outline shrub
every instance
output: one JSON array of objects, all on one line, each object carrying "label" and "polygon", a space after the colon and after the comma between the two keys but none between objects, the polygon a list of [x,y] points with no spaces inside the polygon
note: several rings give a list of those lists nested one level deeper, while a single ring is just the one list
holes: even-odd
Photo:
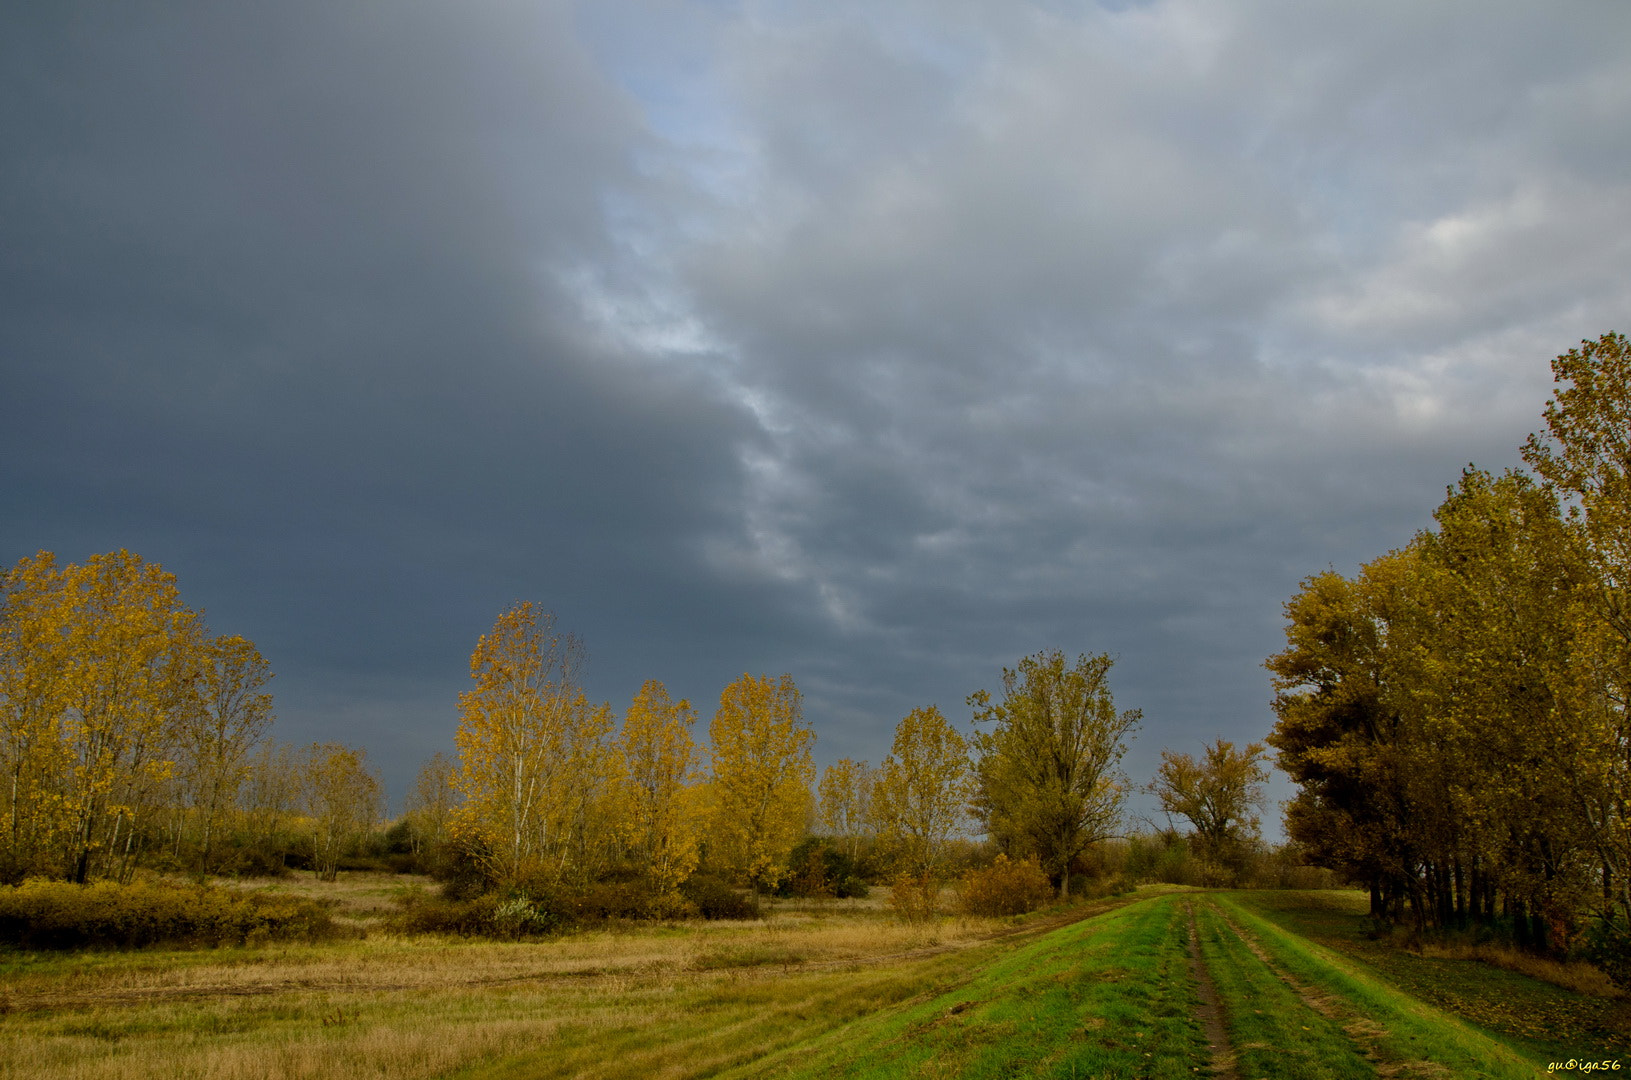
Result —
[{"label": "shrub", "polygon": [[1631,929],[1622,921],[1600,917],[1588,928],[1585,937],[1585,957],[1605,974],[1614,985],[1622,990],[1631,990]]},{"label": "shrub", "polygon": [[637,919],[652,917],[659,904],[658,894],[650,885],[640,881],[610,881],[590,884],[578,894],[573,905],[579,917],[586,920]]},{"label": "shrub", "polygon": [[[409,934],[443,934],[465,936],[494,936],[501,932],[497,911],[502,899],[493,894],[468,898],[457,896],[430,897],[418,892],[410,893],[401,900],[402,910],[385,921],[386,928],[395,932]],[[517,929],[522,920],[513,920]]]},{"label": "shrub", "polygon": [[892,881],[889,904],[899,917],[910,923],[927,922],[937,913],[940,881],[932,875],[917,875],[901,874]]},{"label": "shrub", "polygon": [[685,881],[679,888],[681,895],[695,906],[704,919],[754,919],[759,917],[758,905],[753,897],[731,886],[724,880],[709,874],[696,874]]},{"label": "shrub", "polygon": [[1023,914],[1046,904],[1052,897],[1052,889],[1046,874],[1034,860],[1012,861],[1000,853],[989,867],[968,871],[959,882],[960,903],[963,911],[971,915],[996,917]]},{"label": "shrub", "polygon": [[340,932],[326,907],[309,899],[201,885],[188,886],[157,882],[76,884],[33,880],[14,887],[0,887],[0,942],[25,948],[60,949],[93,946],[134,947],[158,944],[215,945],[274,940],[319,940],[336,936]]},{"label": "shrub", "polygon": [[857,863],[825,837],[807,837],[796,846],[789,855],[788,863],[791,873],[781,882],[776,894],[781,897],[844,898],[867,895],[867,887],[861,879]]}]

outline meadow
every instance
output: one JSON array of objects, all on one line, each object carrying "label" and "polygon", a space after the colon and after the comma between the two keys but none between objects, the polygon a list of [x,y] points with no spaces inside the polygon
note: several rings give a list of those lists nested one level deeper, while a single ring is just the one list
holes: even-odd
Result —
[{"label": "meadow", "polygon": [[69,1078],[610,1077],[1196,1077],[1538,1076],[1554,1063],[1631,1062],[1628,1002],[1605,988],[1575,988],[1447,949],[1413,951],[1363,936],[1364,896],[1350,892],[1215,892],[1159,886],[1012,919],[945,918],[915,926],[897,921],[880,899],[773,902],[760,920],[612,925],[544,941],[504,942],[392,935],[383,926],[414,878],[344,873],[337,883],[287,882],[275,888],[332,900],[338,920],[367,936],[320,944],[0,954],[0,1076]]}]

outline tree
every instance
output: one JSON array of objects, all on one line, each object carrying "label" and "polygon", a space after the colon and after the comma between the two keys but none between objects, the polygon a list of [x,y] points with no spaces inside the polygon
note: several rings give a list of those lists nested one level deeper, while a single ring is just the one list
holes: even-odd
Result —
[{"label": "tree", "polygon": [[425,761],[416,775],[415,783],[405,799],[404,814],[411,827],[413,853],[417,855],[427,848],[433,849],[446,841],[457,802],[456,780],[457,765],[447,754],[438,751]]},{"label": "tree", "polygon": [[460,697],[460,726],[456,737],[461,759],[456,785],[466,799],[457,824],[486,855],[488,873],[497,881],[518,882],[540,873],[550,879],[587,876],[595,869],[609,831],[603,815],[596,813],[606,795],[610,762],[606,742],[611,726],[609,706],[591,707],[577,681],[584,650],[576,640],[555,630],[554,619],[527,601],[500,615],[491,632],[480,639],[470,661],[475,688]]},{"label": "tree", "polygon": [[1142,718],[1139,709],[1117,713],[1107,679],[1113,661],[1107,655],[1081,656],[1069,668],[1061,650],[1045,650],[1021,660],[1016,670],[1003,669],[1003,699],[995,704],[983,689],[968,698],[976,723],[992,724],[992,729],[975,733],[977,792],[975,808],[991,836],[1017,857],[1032,854],[1059,884],[1061,899],[1068,897],[1070,867],[1075,858],[1092,845],[1116,834],[1128,786],[1117,770],[1128,740]]},{"label": "tree", "polygon": [[197,867],[202,873],[213,869],[217,857],[218,831],[227,812],[236,804],[238,791],[250,769],[250,754],[272,724],[272,696],[263,689],[272,677],[269,665],[251,642],[240,636],[222,636],[207,641],[198,659],[193,706],[185,712],[179,735],[179,769],[198,842]]},{"label": "tree", "polygon": [[1409,756],[1400,752],[1399,719],[1383,689],[1387,684],[1383,654],[1389,615],[1377,599],[1387,591],[1370,588],[1366,576],[1381,572],[1381,559],[1365,568],[1358,583],[1330,571],[1304,578],[1300,592],[1285,604],[1287,648],[1265,662],[1274,676],[1276,725],[1266,741],[1278,751],[1277,764],[1300,789],[1286,809],[1286,832],[1319,864],[1368,883],[1373,917],[1383,918],[1405,892],[1417,858],[1403,839],[1409,810],[1400,803],[1403,786],[1396,775]]},{"label": "tree", "polygon": [[366,765],[366,751],[338,744],[311,744],[304,754],[301,775],[301,805],[308,819],[313,849],[313,872],[322,880],[333,881],[337,878],[339,858],[353,845],[370,831],[379,816],[382,797],[382,786]]},{"label": "tree", "polygon": [[661,681],[647,680],[628,707],[617,748],[620,766],[616,814],[625,844],[637,868],[664,892],[673,890],[692,873],[697,863],[699,838],[687,794],[697,754],[691,735],[696,713],[687,700],[673,701]]},{"label": "tree", "polygon": [[852,861],[858,857],[862,841],[876,830],[871,800],[877,777],[866,761],[843,758],[823,770],[818,789],[818,822],[826,834],[842,840],[846,856]]},{"label": "tree", "polygon": [[201,619],[181,603],[173,575],[123,549],[59,569],[46,552],[13,571],[11,589],[26,597],[15,611],[26,611],[35,624],[20,631],[33,645],[23,664],[53,668],[50,708],[58,711],[56,732],[68,761],[59,781],[60,810],[53,812],[67,826],[61,864],[75,881],[84,882],[93,871],[129,875],[139,850],[139,831],[173,765],[172,748],[184,712],[201,631]]},{"label": "tree", "polygon": [[1557,389],[1545,408],[1546,436],[1531,435],[1523,450],[1525,460],[1560,497],[1566,509],[1566,539],[1588,576],[1576,617],[1578,661],[1569,695],[1587,730],[1587,744],[1567,781],[1581,820],[1600,862],[1604,913],[1617,924],[1624,954],[1631,955],[1631,752],[1631,624],[1631,345],[1623,334],[1608,333],[1556,358],[1551,365]]},{"label": "tree", "polygon": [[756,891],[773,888],[787,872],[787,858],[804,830],[810,802],[809,786],[814,771],[811,756],[814,735],[802,718],[801,696],[789,674],[776,679],[745,674],[723,690],[710,730],[712,746],[712,789],[715,817],[711,840],[722,861]]},{"label": "tree", "polygon": [[901,872],[923,879],[935,879],[942,867],[947,840],[962,830],[973,789],[967,742],[945,719],[936,707],[913,709],[897,726],[891,751],[880,769],[874,793],[874,810],[881,842]]},{"label": "tree", "polygon": [[28,874],[56,873],[62,869],[62,855],[71,847],[72,817],[66,780],[72,763],[63,723],[68,705],[67,667],[60,638],[56,591],[61,574],[51,553],[43,551],[33,558],[25,558],[5,574],[0,595],[0,765],[4,770],[5,821],[0,853],[0,881],[15,883]]},{"label": "tree", "polygon": [[1188,819],[1205,855],[1226,862],[1232,861],[1243,845],[1257,838],[1260,821],[1252,810],[1261,810],[1264,801],[1263,786],[1269,777],[1261,762],[1267,757],[1267,747],[1254,742],[1237,751],[1232,743],[1220,738],[1206,748],[1202,759],[1164,749],[1156,777],[1146,789],[1157,796],[1164,813]]}]

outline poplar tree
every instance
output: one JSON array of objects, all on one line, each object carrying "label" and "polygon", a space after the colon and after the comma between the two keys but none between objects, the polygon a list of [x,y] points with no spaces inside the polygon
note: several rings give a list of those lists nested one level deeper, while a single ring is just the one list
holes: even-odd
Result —
[{"label": "poplar tree", "polygon": [[873,793],[876,782],[876,773],[865,760],[843,758],[823,770],[818,788],[818,820],[824,832],[842,841],[846,855],[853,861],[858,857],[862,841],[875,834],[876,824],[873,812]]},{"label": "poplar tree", "polygon": [[717,852],[721,862],[757,892],[773,888],[787,873],[787,858],[805,830],[811,799],[809,787],[814,771],[811,755],[814,735],[802,717],[801,696],[789,674],[774,678],[745,674],[724,689],[710,728],[712,761],[711,786],[714,813],[710,857]]},{"label": "poplar tree", "polygon": [[890,754],[879,769],[873,800],[880,842],[900,871],[921,879],[934,880],[943,868],[946,843],[964,827],[973,790],[967,742],[934,706],[912,710],[897,726]]},{"label": "poplar tree", "polygon": [[648,877],[661,892],[673,891],[697,866],[699,837],[690,795],[693,768],[698,756],[691,734],[696,712],[687,700],[673,701],[661,681],[647,680],[635,696],[626,714],[617,747],[619,769],[616,814],[624,844],[636,869]]}]

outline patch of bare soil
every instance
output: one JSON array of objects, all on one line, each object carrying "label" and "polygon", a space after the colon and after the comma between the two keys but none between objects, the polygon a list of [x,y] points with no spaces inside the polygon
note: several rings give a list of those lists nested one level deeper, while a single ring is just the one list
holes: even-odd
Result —
[{"label": "patch of bare soil", "polygon": [[1236,1059],[1224,1020],[1221,1000],[1202,957],[1193,905],[1186,902],[1185,907],[1188,920],[1189,956],[1191,971],[1197,983],[1199,1002],[1196,1014],[1206,1033],[1210,1051],[1212,1075],[1219,1080],[1240,1080]]}]

